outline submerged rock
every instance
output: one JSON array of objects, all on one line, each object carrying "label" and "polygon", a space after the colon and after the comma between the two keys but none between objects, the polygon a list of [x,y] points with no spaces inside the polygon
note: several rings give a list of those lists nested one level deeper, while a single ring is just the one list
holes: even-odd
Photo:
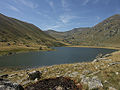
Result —
[{"label": "submerged rock", "polygon": [[11,81],[3,79],[0,79],[0,90],[24,90],[24,88],[20,85],[16,83],[12,83]]}]

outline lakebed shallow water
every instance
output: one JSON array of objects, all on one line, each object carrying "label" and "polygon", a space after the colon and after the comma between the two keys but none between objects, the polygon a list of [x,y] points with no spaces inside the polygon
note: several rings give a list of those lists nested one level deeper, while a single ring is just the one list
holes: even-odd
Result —
[{"label": "lakebed shallow water", "polygon": [[7,67],[11,66],[14,67],[18,66],[22,67],[20,66],[31,67],[37,67],[53,65],[58,64],[74,63],[81,62],[85,62],[92,61],[98,54],[102,53],[103,55],[109,53],[113,53],[111,52],[117,51],[112,49],[95,48],[78,47],[55,47],[56,51],[44,51],[34,52],[22,53],[14,55],[8,56],[4,56],[0,57],[0,67]]}]

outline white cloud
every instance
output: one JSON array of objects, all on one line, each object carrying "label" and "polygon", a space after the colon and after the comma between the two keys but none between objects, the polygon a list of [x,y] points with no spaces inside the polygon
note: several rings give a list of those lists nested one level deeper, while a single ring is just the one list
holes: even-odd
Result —
[{"label": "white cloud", "polygon": [[73,19],[77,18],[77,16],[70,15],[66,14],[59,16],[59,20],[63,23],[65,24],[69,22]]},{"label": "white cloud", "polygon": [[14,11],[17,12],[21,13],[19,9],[11,5],[8,5],[9,8]]},{"label": "white cloud", "polygon": [[102,19],[98,16],[96,16],[96,19],[98,20]]},{"label": "white cloud", "polygon": [[38,4],[34,3],[29,0],[15,0],[16,3],[20,3],[19,2],[23,4],[28,7],[32,8],[33,9],[38,7]]},{"label": "white cloud", "polygon": [[86,18],[88,17],[80,17],[73,15],[67,14],[63,14],[62,16],[61,14],[56,22],[54,21],[53,20],[54,24],[55,25],[46,25],[45,28],[46,26],[45,30],[51,29],[54,30],[58,30],[60,28],[67,28],[74,23],[72,21],[76,19],[81,19]]},{"label": "white cloud", "polygon": [[65,0],[61,0],[62,6],[63,8],[67,7],[67,2],[66,4]]},{"label": "white cloud", "polygon": [[85,1],[81,4],[84,6],[88,4],[90,0],[83,0]]},{"label": "white cloud", "polygon": [[95,4],[99,2],[99,0],[84,0],[84,2],[82,4],[83,6],[87,5],[89,2],[93,2],[91,3]]},{"label": "white cloud", "polygon": [[52,30],[62,27],[61,25],[55,25],[51,26],[46,26],[45,30],[47,30],[52,29]]},{"label": "white cloud", "polygon": [[70,11],[71,9],[69,7],[68,2],[67,4],[66,0],[61,0],[61,2],[62,6],[65,11]]},{"label": "white cloud", "polygon": [[53,10],[55,10],[54,5],[55,4],[51,1],[48,2],[50,6]]},{"label": "white cloud", "polygon": [[52,9],[54,12],[55,10],[55,6],[53,1],[51,0],[45,0],[49,5]]}]

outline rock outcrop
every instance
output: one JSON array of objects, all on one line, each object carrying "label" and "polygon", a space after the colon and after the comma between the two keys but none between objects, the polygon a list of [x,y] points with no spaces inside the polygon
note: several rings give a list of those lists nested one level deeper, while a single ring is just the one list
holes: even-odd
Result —
[{"label": "rock outcrop", "polygon": [[3,79],[0,79],[0,90],[24,90],[24,88],[20,85],[16,83],[12,83],[11,81]]},{"label": "rock outcrop", "polygon": [[25,88],[25,90],[82,90],[82,88],[80,84],[78,89],[78,85],[76,85],[74,81],[69,78],[62,77],[58,77],[56,78],[51,78],[42,80],[34,84],[30,85]]},{"label": "rock outcrop", "polygon": [[28,79],[33,80],[42,78],[41,77],[42,73],[39,71],[35,71],[28,73]]},{"label": "rock outcrop", "polygon": [[102,88],[103,86],[100,79],[99,80],[97,76],[95,76],[91,78],[89,77],[83,77],[81,81],[81,83],[88,85],[89,89],[90,90]]}]

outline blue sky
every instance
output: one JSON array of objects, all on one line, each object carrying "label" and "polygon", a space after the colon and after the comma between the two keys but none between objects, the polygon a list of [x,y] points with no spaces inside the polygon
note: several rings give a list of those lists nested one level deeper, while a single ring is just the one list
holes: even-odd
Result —
[{"label": "blue sky", "polygon": [[45,30],[51,29],[59,31],[65,31],[70,30],[74,28],[83,27],[91,27],[112,15],[116,14],[120,14],[120,0],[0,0],[0,13],[1,13],[10,17],[11,17],[24,21],[31,23],[39,27],[40,29]]}]

